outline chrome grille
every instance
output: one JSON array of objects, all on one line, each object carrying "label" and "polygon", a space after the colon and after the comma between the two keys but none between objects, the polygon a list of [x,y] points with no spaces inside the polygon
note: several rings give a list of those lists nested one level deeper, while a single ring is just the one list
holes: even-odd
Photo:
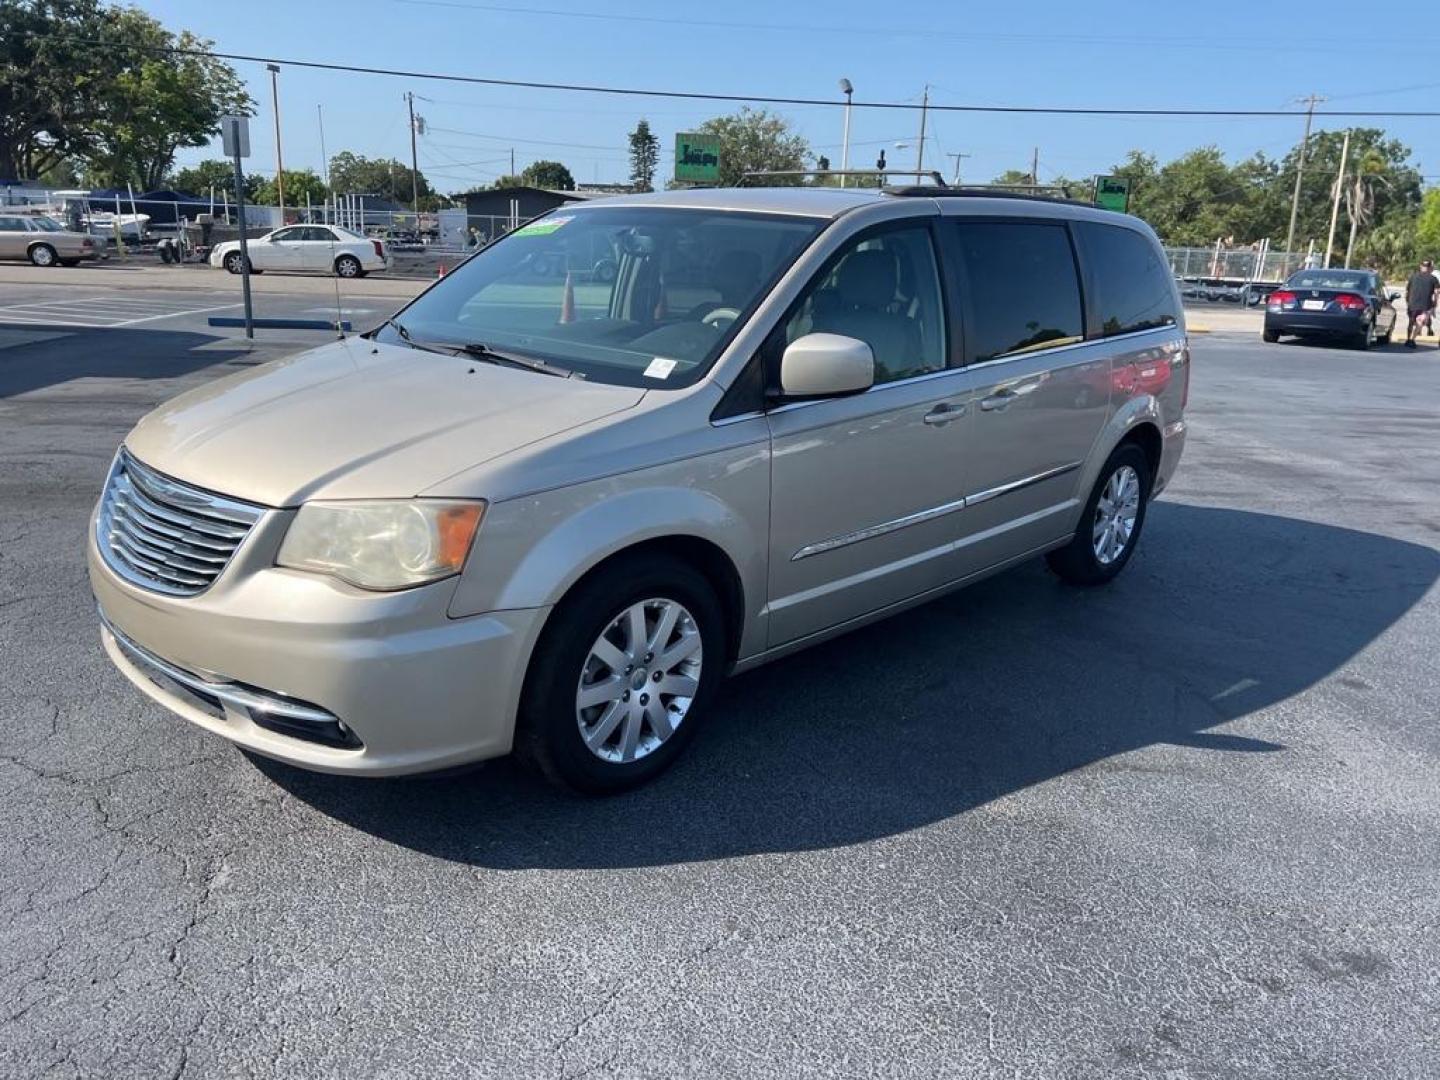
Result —
[{"label": "chrome grille", "polygon": [[143,465],[122,449],[114,462],[103,494],[97,521],[97,544],[107,565],[121,577],[144,588],[171,595],[188,596],[202,592],[217,578],[265,508],[221,497],[164,476]]}]

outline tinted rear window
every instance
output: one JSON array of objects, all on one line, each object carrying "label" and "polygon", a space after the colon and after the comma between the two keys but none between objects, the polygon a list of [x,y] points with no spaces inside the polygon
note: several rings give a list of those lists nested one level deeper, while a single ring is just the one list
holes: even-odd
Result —
[{"label": "tinted rear window", "polygon": [[1078,230],[1092,283],[1100,333],[1105,337],[1177,324],[1178,319],[1172,273],[1155,246],[1143,235],[1127,228],[1079,221],[1074,227]]},{"label": "tinted rear window", "polygon": [[1083,339],[1082,299],[1071,245],[1065,226],[1056,223],[957,221],[958,253],[963,270],[968,303],[967,349],[972,362],[1073,343]]}]

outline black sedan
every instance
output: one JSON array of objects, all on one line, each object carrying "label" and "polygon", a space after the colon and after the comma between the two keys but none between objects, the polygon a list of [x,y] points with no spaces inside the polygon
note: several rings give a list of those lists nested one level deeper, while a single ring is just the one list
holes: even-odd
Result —
[{"label": "black sedan", "polygon": [[1277,342],[1282,334],[1342,339],[1363,350],[1375,342],[1389,343],[1398,318],[1378,274],[1365,270],[1309,269],[1298,271],[1268,297],[1262,337],[1267,342]]}]

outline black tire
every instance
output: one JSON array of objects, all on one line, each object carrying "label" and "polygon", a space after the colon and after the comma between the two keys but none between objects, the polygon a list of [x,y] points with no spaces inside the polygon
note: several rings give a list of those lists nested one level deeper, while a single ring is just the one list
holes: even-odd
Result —
[{"label": "black tire", "polygon": [[[223,260],[223,265],[226,270],[233,275],[238,275],[242,273],[245,263],[243,256],[237,251],[226,255]],[[253,265],[250,270],[253,274]]]},{"label": "black tire", "polygon": [[1376,339],[1379,344],[1384,345],[1391,345],[1394,327],[1392,323],[1392,327]]},{"label": "black tire", "polygon": [[[1086,503],[1074,536],[1067,545],[1046,555],[1047,564],[1066,583],[1082,586],[1101,585],[1113,580],[1127,565],[1141,537],[1153,480],[1148,459],[1143,450],[1135,443],[1122,443],[1108,458]],[[1123,548],[1107,563],[1101,561],[1095,550],[1094,531],[1100,499],[1112,477],[1126,467],[1134,470],[1139,484],[1138,505],[1134,524]]]},{"label": "black tire", "polygon": [[[587,795],[612,795],[645,784],[669,767],[694,737],[721,681],[727,660],[723,608],[708,580],[692,566],[673,557],[650,557],[620,559],[583,581],[559,604],[538,642],[524,684],[515,742],[517,754],[557,785]],[[629,762],[608,762],[590,751],[581,735],[576,696],[593,645],[617,617],[633,605],[652,599],[678,601],[692,616],[702,644],[699,686],[683,718],[670,736],[645,755]]]},{"label": "black tire", "polygon": [[40,243],[32,246],[29,250],[28,255],[32,264],[38,267],[50,267],[59,265],[58,254],[50,244]]},{"label": "black tire", "polygon": [[1267,343],[1275,343],[1279,341],[1280,335],[1278,331],[1266,328],[1262,332],[1262,340]]},{"label": "black tire", "polygon": [[359,260],[350,255],[340,255],[335,261],[334,267],[336,275],[343,278],[352,279],[362,277],[364,272]]},{"label": "black tire", "polygon": [[1359,351],[1368,351],[1372,343],[1372,327],[1368,327],[1352,338],[1350,343],[1353,348]]}]

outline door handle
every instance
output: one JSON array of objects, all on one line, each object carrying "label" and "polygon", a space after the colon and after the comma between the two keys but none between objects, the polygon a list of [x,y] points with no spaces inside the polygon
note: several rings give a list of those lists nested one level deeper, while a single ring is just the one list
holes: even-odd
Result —
[{"label": "door handle", "polygon": [[1003,410],[1020,397],[1030,394],[1039,388],[1044,381],[1044,376],[1030,380],[1000,387],[992,394],[982,399],[979,405],[983,411],[998,411]]},{"label": "door handle", "polygon": [[941,426],[952,421],[963,417],[966,412],[967,406],[963,403],[958,404],[942,403],[934,408],[923,417],[923,422],[928,425],[935,426]]}]

